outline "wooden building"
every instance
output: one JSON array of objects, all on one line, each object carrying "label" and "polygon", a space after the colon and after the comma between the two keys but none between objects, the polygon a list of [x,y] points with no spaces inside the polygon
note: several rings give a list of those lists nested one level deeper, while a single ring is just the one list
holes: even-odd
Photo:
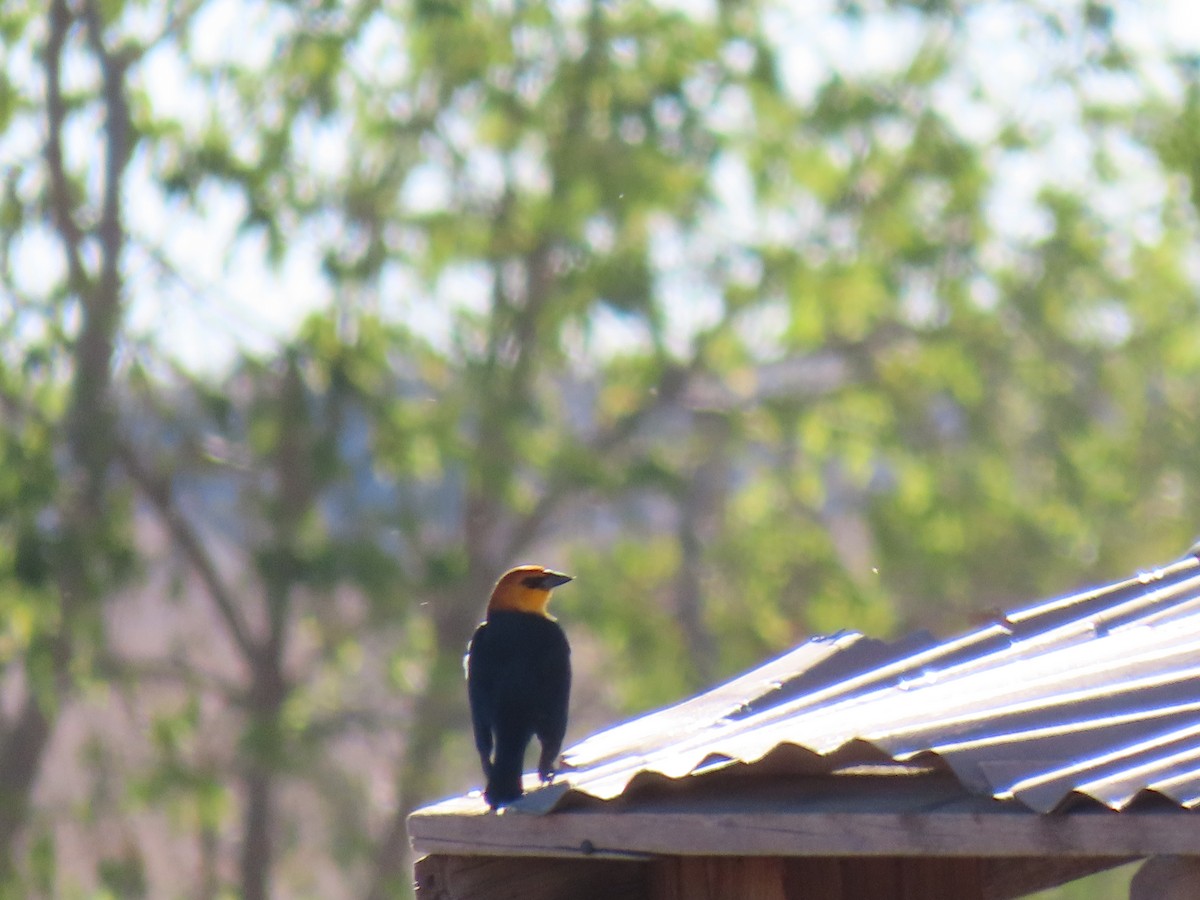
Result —
[{"label": "wooden building", "polygon": [[888,645],[849,632],[813,641],[705,694],[596,734],[567,751],[568,772],[498,815],[475,795],[448,800],[413,813],[409,821],[420,898],[561,898],[835,900],[964,900],[1017,897],[1134,860],[1149,858],[1133,881],[1135,900],[1200,899],[1200,773],[1200,562],[1192,556],[1155,572],[1004,615],[959,638],[939,642],[922,633]]}]

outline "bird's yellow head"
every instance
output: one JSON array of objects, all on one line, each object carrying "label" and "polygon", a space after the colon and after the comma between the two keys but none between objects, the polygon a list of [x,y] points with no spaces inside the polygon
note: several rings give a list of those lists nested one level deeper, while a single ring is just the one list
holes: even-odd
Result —
[{"label": "bird's yellow head", "polygon": [[523,565],[510,570],[499,579],[492,592],[488,605],[488,611],[515,611],[533,613],[549,617],[546,610],[552,589],[573,580],[571,576],[537,565]]}]

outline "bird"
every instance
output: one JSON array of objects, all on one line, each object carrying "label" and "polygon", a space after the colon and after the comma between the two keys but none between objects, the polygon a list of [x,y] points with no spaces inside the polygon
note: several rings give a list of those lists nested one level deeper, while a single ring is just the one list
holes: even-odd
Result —
[{"label": "bird", "polygon": [[522,775],[526,750],[534,735],[541,741],[538,774],[543,783],[551,782],[566,730],[571,680],[570,646],[562,627],[546,610],[553,589],[573,580],[572,576],[538,565],[521,565],[506,572],[498,580],[490,596],[485,619],[472,635],[465,660],[469,702],[475,741],[486,782],[484,798],[493,810],[510,804],[522,796]]}]

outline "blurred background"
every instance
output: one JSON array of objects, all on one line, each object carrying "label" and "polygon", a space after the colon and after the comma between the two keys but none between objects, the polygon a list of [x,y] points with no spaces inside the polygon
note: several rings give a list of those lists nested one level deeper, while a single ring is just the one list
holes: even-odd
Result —
[{"label": "blurred background", "polygon": [[[539,562],[577,575],[553,603],[575,646],[576,683],[569,740],[728,677],[815,634],[853,628],[886,639],[920,627],[948,636],[989,614],[1178,558],[1195,536],[1200,495],[1200,255],[1200,17],[1186,0],[860,0],[6,0],[0,7],[0,889],[5,897],[407,897],[410,867],[402,816],[417,804],[478,786],[460,660],[495,577],[512,563]],[[1050,896],[1125,897],[1121,872]]]}]

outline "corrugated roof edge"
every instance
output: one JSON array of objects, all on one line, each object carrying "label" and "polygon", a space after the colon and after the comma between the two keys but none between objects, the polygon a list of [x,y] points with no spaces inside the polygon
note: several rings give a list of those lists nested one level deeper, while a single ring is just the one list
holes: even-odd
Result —
[{"label": "corrugated roof edge", "polygon": [[[1200,562],[1192,556],[1125,580],[1039,603],[995,618],[989,624],[940,643],[920,632],[887,644],[852,632],[814,638],[789,652],[693,698],[599,732],[571,747],[564,756],[570,766],[547,793],[534,789],[521,806],[547,812],[575,795],[607,801],[662,779],[677,780],[769,761],[774,772],[788,755],[778,749],[793,746],[797,772],[827,771],[857,761],[936,765],[955,773],[967,789],[1018,802],[1039,812],[1061,811],[1082,798],[1118,811],[1151,798],[1164,798],[1188,810],[1200,804],[1200,686],[1191,639],[1200,640]],[[1091,717],[1071,731],[1071,691],[1091,689]],[[986,724],[1004,722],[1018,707],[1029,730],[988,734]],[[1163,686],[1180,688],[1166,719],[1161,702]],[[1113,724],[1104,715],[1105,688],[1111,688]]]}]

